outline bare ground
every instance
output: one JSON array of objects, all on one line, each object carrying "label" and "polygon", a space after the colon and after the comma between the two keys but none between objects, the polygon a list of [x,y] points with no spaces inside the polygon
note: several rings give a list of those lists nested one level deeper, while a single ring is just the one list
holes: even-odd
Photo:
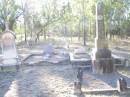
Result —
[{"label": "bare ground", "polygon": [[[77,97],[72,93],[74,93],[73,88],[73,83],[76,78],[76,73],[73,69],[71,65],[56,65],[52,66],[52,65],[50,66],[37,66],[29,67],[31,66],[26,67],[22,67],[24,68],[19,72],[15,73],[8,73],[10,72],[4,73],[0,73],[0,97]],[[83,94],[82,97],[129,97],[129,95],[119,95],[113,94],[107,93],[109,94]]]}]

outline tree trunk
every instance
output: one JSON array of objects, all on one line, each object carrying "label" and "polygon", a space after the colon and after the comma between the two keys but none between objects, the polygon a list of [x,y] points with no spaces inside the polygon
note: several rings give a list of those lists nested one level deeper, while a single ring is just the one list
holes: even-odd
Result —
[{"label": "tree trunk", "polygon": [[92,30],[91,27],[92,29],[91,22],[91,18],[89,24],[89,29],[90,37],[92,33],[91,34]]},{"label": "tree trunk", "polygon": [[71,43],[72,41],[72,36],[73,38],[72,34],[72,30],[71,33]]},{"label": "tree trunk", "polygon": [[80,22],[79,20],[79,24],[77,28],[78,28],[78,39],[80,42]]},{"label": "tree trunk", "polygon": [[84,37],[83,35],[84,39],[83,37],[84,46],[86,46],[86,32],[84,27],[84,35],[83,33]]},{"label": "tree trunk", "polygon": [[85,1],[83,0],[82,5],[83,10],[82,8],[83,12],[82,15],[83,22],[82,23],[83,35],[83,43],[85,47],[86,43],[86,37],[85,24],[85,4],[84,6]]},{"label": "tree trunk", "polygon": [[9,29],[13,31],[13,28],[15,21],[13,20],[9,22]]},{"label": "tree trunk", "polygon": [[27,41],[27,34],[26,23],[24,21],[24,38],[25,44]]},{"label": "tree trunk", "polygon": [[[83,43],[85,47],[86,45],[86,36],[85,23],[85,19],[83,19]],[[84,18],[84,17],[83,16],[83,18]]]},{"label": "tree trunk", "polygon": [[43,28],[44,32],[44,40],[46,40],[46,34],[45,27]]}]

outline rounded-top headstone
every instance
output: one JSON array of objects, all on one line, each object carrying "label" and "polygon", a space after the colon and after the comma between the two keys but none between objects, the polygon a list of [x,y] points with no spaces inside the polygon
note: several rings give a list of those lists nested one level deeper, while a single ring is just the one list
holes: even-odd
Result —
[{"label": "rounded-top headstone", "polygon": [[1,40],[2,38],[1,42],[2,40],[2,49],[3,59],[8,59],[17,58],[17,53],[16,49],[15,38],[16,38],[14,32],[13,32],[9,30],[5,30],[2,35]]},{"label": "rounded-top headstone", "polygon": [[2,44],[6,45],[10,45],[15,42],[15,40],[16,36],[15,36],[14,32],[10,31],[11,30],[8,30],[4,31],[1,37],[2,41]]}]

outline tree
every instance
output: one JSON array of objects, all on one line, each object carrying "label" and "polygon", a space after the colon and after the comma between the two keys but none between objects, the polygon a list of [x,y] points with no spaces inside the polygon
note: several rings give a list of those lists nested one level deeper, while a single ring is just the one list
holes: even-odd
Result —
[{"label": "tree", "polygon": [[86,40],[88,40],[89,36],[89,34],[92,35],[95,33],[94,28],[95,30],[95,25],[94,27],[95,21],[95,6],[96,0],[75,0],[75,10],[73,11],[76,11],[76,16],[77,14],[79,22],[78,25],[79,23],[81,27],[78,28],[82,29],[79,31],[82,31],[83,40],[83,44],[86,45]]},{"label": "tree", "polygon": [[104,1],[105,7],[105,18],[106,32],[107,32],[111,35],[110,36],[114,35],[123,36],[121,35],[125,33],[122,32],[124,28],[123,25],[124,27],[124,21],[126,24],[127,20],[126,22],[127,17],[125,16],[128,16],[128,13],[127,13],[129,9],[129,2],[130,4],[129,0],[106,0]]},{"label": "tree", "polygon": [[15,0],[0,0],[0,28],[3,32],[5,29],[6,22],[8,22],[8,25],[10,30],[15,30],[13,28],[17,20],[23,13],[23,12],[20,7],[21,6],[18,6],[15,2]]}]

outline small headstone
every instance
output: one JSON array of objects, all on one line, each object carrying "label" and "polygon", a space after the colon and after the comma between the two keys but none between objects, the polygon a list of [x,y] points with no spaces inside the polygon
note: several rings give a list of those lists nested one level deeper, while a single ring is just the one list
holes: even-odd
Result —
[{"label": "small headstone", "polygon": [[125,66],[128,67],[130,66],[129,61],[130,60],[125,60]]},{"label": "small headstone", "polygon": [[126,82],[125,78],[119,78],[117,82],[117,86],[118,92],[123,92],[128,90],[127,86],[127,82]]},{"label": "small headstone", "polygon": [[53,53],[54,51],[54,46],[53,48],[52,44],[48,44],[50,43],[46,44],[45,44],[43,48],[43,55],[45,59],[50,57]]}]

